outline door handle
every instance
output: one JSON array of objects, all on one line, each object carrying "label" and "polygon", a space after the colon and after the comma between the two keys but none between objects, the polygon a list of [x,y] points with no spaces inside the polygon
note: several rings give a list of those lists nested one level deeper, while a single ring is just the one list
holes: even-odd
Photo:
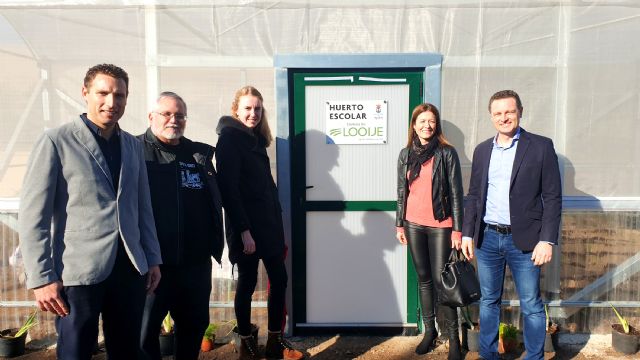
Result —
[{"label": "door handle", "polygon": [[312,185],[304,187],[307,189],[311,189],[315,187]]}]

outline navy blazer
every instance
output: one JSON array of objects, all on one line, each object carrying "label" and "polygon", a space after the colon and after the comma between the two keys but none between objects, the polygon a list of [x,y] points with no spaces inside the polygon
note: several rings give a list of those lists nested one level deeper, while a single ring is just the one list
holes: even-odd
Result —
[{"label": "navy blazer", "polygon": [[[557,245],[562,205],[561,184],[558,160],[551,139],[530,133],[521,128],[513,166],[509,193],[510,203],[510,216],[513,240],[516,247],[524,251],[532,251],[539,241],[547,241]],[[463,228],[463,236],[473,238],[477,248],[481,247],[484,227],[483,220],[486,209],[489,164],[493,145],[493,137],[476,146],[473,156],[469,190],[465,204]]]}]

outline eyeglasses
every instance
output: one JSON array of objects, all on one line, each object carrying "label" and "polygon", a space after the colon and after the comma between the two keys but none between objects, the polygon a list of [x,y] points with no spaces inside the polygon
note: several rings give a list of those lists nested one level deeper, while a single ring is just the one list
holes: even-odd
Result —
[{"label": "eyeglasses", "polygon": [[176,121],[186,121],[187,119],[187,115],[179,113],[174,114],[167,112],[162,113],[154,111],[154,113],[155,113],[162,116],[167,120],[169,120],[173,117]]}]

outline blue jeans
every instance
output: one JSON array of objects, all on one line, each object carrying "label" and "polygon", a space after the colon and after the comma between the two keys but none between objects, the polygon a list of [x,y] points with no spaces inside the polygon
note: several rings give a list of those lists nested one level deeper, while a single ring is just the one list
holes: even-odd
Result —
[{"label": "blue jeans", "polygon": [[482,296],[480,302],[480,325],[482,330],[479,337],[480,345],[479,355],[486,360],[498,359],[498,331],[500,320],[500,308],[504,281],[505,265],[508,264],[514,280],[520,301],[521,310],[524,320],[524,340],[526,352],[525,360],[544,359],[545,323],[546,319],[539,289],[540,267],[533,264],[531,260],[531,252],[523,252],[514,246],[511,234],[501,234],[485,227],[481,248],[476,249],[478,273]]}]

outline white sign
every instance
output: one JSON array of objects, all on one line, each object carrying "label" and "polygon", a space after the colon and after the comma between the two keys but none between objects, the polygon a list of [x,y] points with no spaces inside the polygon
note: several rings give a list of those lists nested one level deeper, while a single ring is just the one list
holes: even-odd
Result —
[{"label": "white sign", "polygon": [[387,144],[387,100],[356,100],[354,101],[326,101],[326,125],[327,143],[340,144]]}]

